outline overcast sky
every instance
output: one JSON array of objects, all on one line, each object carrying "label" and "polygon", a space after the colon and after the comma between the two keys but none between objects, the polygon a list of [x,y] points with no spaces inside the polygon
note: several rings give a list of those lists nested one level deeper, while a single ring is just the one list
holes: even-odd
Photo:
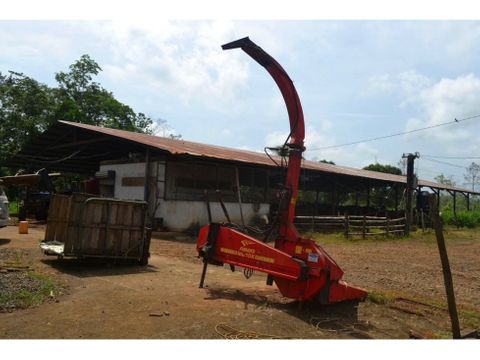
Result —
[{"label": "overcast sky", "polygon": [[221,51],[221,44],[247,36],[269,53],[282,65],[294,82],[303,106],[306,125],[306,158],[331,160],[340,165],[360,167],[376,162],[396,165],[404,152],[419,152],[418,173],[421,178],[430,179],[441,173],[454,179],[458,185],[463,185],[464,167],[477,159],[454,159],[449,157],[480,157],[480,118],[387,139],[328,149],[320,148],[422,128],[480,114],[480,21],[403,21],[299,20],[295,21],[176,20],[146,18],[137,20],[33,21],[0,20],[0,72],[11,70],[22,72],[50,85],[55,85],[54,73],[64,71],[83,54],[88,54],[104,69],[96,80],[123,102],[155,119],[164,119],[172,129],[186,140],[263,152],[264,145],[277,145],[283,142],[288,133],[288,117],[280,92],[266,71],[240,50]]}]

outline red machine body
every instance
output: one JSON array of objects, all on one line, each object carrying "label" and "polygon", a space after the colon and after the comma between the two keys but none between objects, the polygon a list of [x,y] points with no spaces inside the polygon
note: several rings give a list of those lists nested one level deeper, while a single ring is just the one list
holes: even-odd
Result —
[{"label": "red machine body", "polygon": [[212,223],[201,228],[197,241],[197,250],[205,262],[200,287],[202,287],[208,263],[220,265],[227,264],[266,273],[269,286],[275,282],[283,296],[301,301],[310,300],[318,300],[322,305],[347,300],[360,300],[366,298],[367,292],[351,286],[342,281],[343,272],[334,260],[313,240],[300,237],[293,223],[298,192],[298,186],[304,142],[305,131],[302,107],[297,93],[292,81],[282,67],[269,55],[247,37],[222,46],[223,50],[240,48],[266,69],[277,83],[286,104],[290,123],[290,133],[282,149],[283,153],[288,153],[288,167],[282,197],[284,201],[279,208],[278,233],[272,246],[233,228],[228,224]]}]

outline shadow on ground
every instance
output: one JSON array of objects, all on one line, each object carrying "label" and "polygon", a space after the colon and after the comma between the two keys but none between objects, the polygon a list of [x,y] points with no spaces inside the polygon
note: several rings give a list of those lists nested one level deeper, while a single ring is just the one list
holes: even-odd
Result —
[{"label": "shadow on ground", "polygon": [[151,265],[143,266],[135,264],[117,261],[116,262],[94,259],[42,259],[41,261],[45,264],[63,273],[79,277],[111,276],[132,274],[136,274],[157,272],[157,268]]},{"label": "shadow on ground", "polygon": [[1,239],[0,237],[0,247],[1,245],[5,245],[9,243],[10,243],[11,240],[9,239]]},{"label": "shadow on ground", "polygon": [[245,309],[250,305],[258,307],[268,307],[283,311],[309,324],[318,330],[324,332],[341,333],[346,336],[359,339],[370,339],[373,337],[368,333],[375,328],[367,322],[358,320],[358,301],[349,301],[327,305],[323,305],[313,302],[302,302],[294,301],[284,302],[273,300],[268,296],[257,293],[252,291],[248,292],[236,289],[206,288],[208,296],[205,300],[225,299],[235,301],[240,301],[244,303]]},{"label": "shadow on ground", "polygon": [[196,242],[196,237],[194,236],[182,233],[174,232],[152,232],[151,236],[151,240],[160,241],[169,241],[177,243],[195,244]]}]

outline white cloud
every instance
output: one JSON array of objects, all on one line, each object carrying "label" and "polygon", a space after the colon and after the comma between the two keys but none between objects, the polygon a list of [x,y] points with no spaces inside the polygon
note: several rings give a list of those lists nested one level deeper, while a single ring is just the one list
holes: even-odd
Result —
[{"label": "white cloud", "polygon": [[466,58],[471,58],[477,52],[472,50],[477,48],[480,42],[480,24],[476,21],[446,21],[439,24],[441,25],[436,27],[435,31],[432,30],[429,23],[424,23],[419,26],[416,26],[415,31],[423,40],[426,47],[433,43],[442,44],[442,48],[444,56],[448,56],[451,61],[461,62]]},{"label": "white cloud", "polygon": [[374,75],[368,78],[368,91],[374,94],[389,93],[395,88],[395,86],[394,81],[391,76],[392,75],[386,74],[382,74],[380,75]]},{"label": "white cloud", "polygon": [[320,151],[312,151],[309,155],[307,152],[307,159],[320,160],[324,159],[333,161],[338,165],[348,166],[350,167],[361,168],[370,164],[377,162],[384,164],[389,164],[388,160],[380,158],[381,154],[378,150],[370,144],[364,143],[360,143],[355,145],[343,147],[325,149]]},{"label": "white cloud", "polygon": [[[447,155],[459,155],[464,154],[469,156],[476,153],[478,139],[478,121],[462,122],[458,124],[435,126],[437,125],[452,122],[455,118],[460,119],[480,114],[480,78],[472,74],[464,75],[453,78],[442,78],[436,82],[424,75],[412,70],[393,75],[387,74],[370,77],[368,90],[370,94],[396,94],[399,99],[399,106],[404,107],[413,105],[417,108],[414,115],[405,121],[405,132],[413,132],[403,136],[404,140],[411,146],[426,149],[434,147],[441,149],[441,153]],[[415,130],[429,127],[433,128],[416,132]]]},{"label": "white cloud", "polygon": [[248,75],[248,63],[245,55],[238,52],[224,53],[219,46],[232,39],[234,27],[232,22],[226,21],[196,22],[171,22],[167,21],[149,22],[122,22],[116,21],[103,24],[94,30],[95,35],[107,40],[114,56],[112,63],[104,65],[104,75],[112,82],[127,82],[165,94],[174,94],[185,102],[199,99],[214,107],[217,102],[231,101],[240,89],[246,88]]},{"label": "white cloud", "polygon": [[405,98],[403,105],[410,101],[421,91],[430,85],[431,81],[428,77],[413,70],[408,70],[395,75],[387,74],[375,75],[368,78],[368,85],[367,92],[373,95],[397,93],[399,95]]},{"label": "white cloud", "polygon": [[267,147],[274,147],[281,146],[285,141],[289,133],[285,132],[276,131],[268,134],[267,135],[265,139],[265,143]]},{"label": "white cloud", "polygon": [[[408,120],[406,126],[406,131],[410,131],[416,129],[451,122],[456,118],[461,119],[480,113],[480,79],[472,74],[451,79],[447,78],[442,79],[430,87],[420,91],[417,97],[417,101],[423,108],[425,116],[424,120],[413,118]],[[433,142],[437,141],[442,143],[445,147],[454,147],[457,151],[465,148],[466,140],[473,140],[476,133],[471,131],[471,126],[478,126],[474,120],[471,122],[466,122],[459,124],[448,125],[409,135],[408,138],[418,138],[418,136]]]}]

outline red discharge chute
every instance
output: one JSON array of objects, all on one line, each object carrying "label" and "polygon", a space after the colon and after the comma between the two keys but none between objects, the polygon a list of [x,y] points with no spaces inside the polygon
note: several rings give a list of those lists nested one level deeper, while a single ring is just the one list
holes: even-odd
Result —
[{"label": "red discharge chute", "polygon": [[247,37],[221,46],[224,50],[240,48],[266,69],[274,79],[280,90],[286,104],[290,125],[290,133],[283,148],[288,154],[288,165],[284,193],[286,197],[285,206],[279,209],[279,231],[273,247],[224,224],[212,223],[203,227],[200,231],[197,241],[197,249],[205,264],[201,282],[202,287],[207,263],[220,265],[227,264],[268,273],[267,283],[275,282],[283,296],[301,301],[308,300],[317,300],[321,303],[325,304],[348,300],[360,300],[365,298],[367,293],[360,289],[350,286],[341,280],[343,272],[333,259],[319,246],[313,240],[300,237],[293,224],[300,172],[305,133],[303,113],[300,101],[293,83],[283,68],[268,54]]}]

